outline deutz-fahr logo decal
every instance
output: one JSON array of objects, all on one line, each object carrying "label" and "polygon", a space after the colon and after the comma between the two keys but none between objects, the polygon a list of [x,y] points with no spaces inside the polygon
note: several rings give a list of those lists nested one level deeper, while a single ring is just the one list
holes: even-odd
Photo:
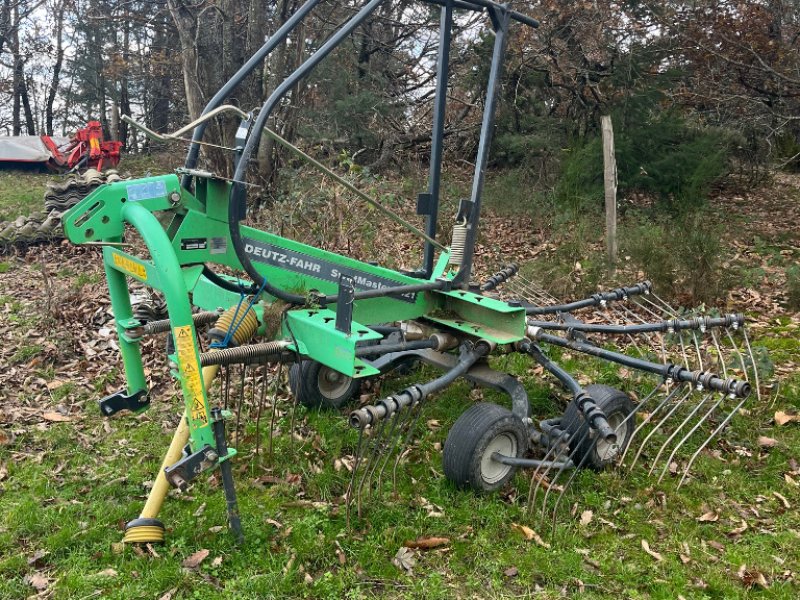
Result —
[{"label": "deutz-fahr logo decal", "polygon": [[[361,290],[380,289],[402,285],[402,283],[347,267],[325,260],[251,239],[245,238],[245,251],[253,261],[264,263],[290,271],[338,284],[342,275],[352,277],[355,288]],[[416,298],[416,293],[393,295],[390,297],[414,304]]]}]

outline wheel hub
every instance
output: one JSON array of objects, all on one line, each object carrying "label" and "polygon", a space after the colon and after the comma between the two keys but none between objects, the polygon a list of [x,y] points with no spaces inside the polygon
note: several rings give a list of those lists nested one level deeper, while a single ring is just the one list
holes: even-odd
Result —
[{"label": "wheel hub", "polygon": [[517,439],[513,434],[504,432],[493,438],[487,446],[483,454],[481,462],[481,475],[485,482],[492,484],[503,479],[512,467],[495,460],[491,457],[494,453],[498,453],[507,456],[517,457]]},{"label": "wheel hub", "polygon": [[[613,442],[609,442],[602,438],[597,440],[596,445],[596,452],[601,461],[605,462],[610,461],[616,457],[620,450],[621,446],[627,438],[627,429],[630,424],[626,422],[623,427],[626,417],[621,413],[618,412],[608,415],[607,419],[611,428],[617,433],[617,441]],[[619,431],[622,425],[623,430]]]},{"label": "wheel hub", "polygon": [[340,397],[345,394],[350,384],[351,378],[346,376],[331,368],[324,366],[320,368],[318,376],[318,387],[321,394],[328,399],[335,399]]}]

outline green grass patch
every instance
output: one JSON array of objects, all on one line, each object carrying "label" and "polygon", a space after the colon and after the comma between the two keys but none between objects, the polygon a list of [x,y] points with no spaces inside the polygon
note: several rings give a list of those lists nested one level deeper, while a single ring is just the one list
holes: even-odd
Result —
[{"label": "green grass patch", "polygon": [[28,215],[35,212],[40,212],[44,210],[44,195],[46,188],[46,183],[53,177],[45,173],[39,173],[11,170],[0,170],[0,222],[13,220],[22,215]]}]

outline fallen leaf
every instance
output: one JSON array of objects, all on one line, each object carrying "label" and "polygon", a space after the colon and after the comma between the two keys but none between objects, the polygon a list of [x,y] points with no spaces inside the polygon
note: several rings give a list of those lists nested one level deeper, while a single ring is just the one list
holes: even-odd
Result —
[{"label": "fallen leaf", "polygon": [[717,522],[719,519],[719,515],[714,511],[708,511],[702,515],[696,520],[699,522]]},{"label": "fallen leaf", "polygon": [[49,554],[47,551],[41,550],[37,550],[32,556],[28,558],[28,565],[39,568],[43,566],[46,561],[42,561],[43,558]]},{"label": "fallen leaf", "polygon": [[158,600],[172,600],[173,596],[177,591],[178,588],[172,588],[172,589],[163,594]]},{"label": "fallen leaf", "polygon": [[775,447],[779,442],[775,439],[770,437],[764,436],[759,436],[758,441],[758,445],[765,448],[770,448]]},{"label": "fallen leaf", "polygon": [[507,577],[515,577],[517,576],[519,571],[517,567],[510,567],[504,571],[504,575]]},{"label": "fallen leaf", "polygon": [[593,517],[593,511],[587,510],[582,512],[580,519],[580,526],[586,526],[592,521]]},{"label": "fallen leaf", "polygon": [[404,546],[409,548],[427,550],[446,545],[450,543],[450,539],[445,537],[430,537],[426,538],[422,537],[412,541],[405,541]]},{"label": "fallen leaf", "polygon": [[773,495],[781,501],[783,505],[786,509],[790,509],[792,507],[791,506],[787,499],[781,494],[777,492],[773,491]]},{"label": "fallen leaf", "polygon": [[218,556],[213,559],[212,563],[212,567],[219,567],[222,563],[223,562],[223,558],[224,557]]},{"label": "fallen leaf", "polygon": [[534,541],[541,546],[545,548],[550,548],[550,544],[544,541],[539,534],[527,526],[514,523],[511,523],[512,528],[520,532],[524,536],[526,540],[530,541]]},{"label": "fallen leaf", "polygon": [[15,437],[13,433],[9,430],[4,429],[0,429],[0,446],[10,445],[14,441]]},{"label": "fallen leaf", "polygon": [[197,568],[207,557],[209,555],[210,551],[206,549],[202,549],[188,556],[182,563],[182,566],[186,568],[193,569]]},{"label": "fallen leaf", "polygon": [[70,422],[73,420],[72,417],[61,414],[57,412],[50,411],[43,413],[42,418],[48,421],[53,422]]},{"label": "fallen leaf", "polygon": [[800,422],[800,414],[790,414],[783,411],[777,411],[774,416],[774,420],[777,425],[782,426],[787,424],[791,422]]},{"label": "fallen leaf", "polygon": [[415,566],[416,562],[413,552],[409,547],[401,546],[391,561],[396,567],[410,575],[412,574],[413,567]]},{"label": "fallen leaf", "polygon": [[224,528],[223,526],[213,526],[209,528],[209,532],[213,533],[217,533],[221,532]]},{"label": "fallen leaf", "polygon": [[193,514],[194,517],[200,517],[204,512],[206,507],[206,503],[202,503],[198,508]]},{"label": "fallen leaf", "polygon": [[647,540],[642,538],[641,545],[644,551],[653,558],[657,561],[662,562],[664,557],[659,553],[652,550],[651,549]]},{"label": "fallen leaf", "polygon": [[107,569],[101,571],[95,574],[95,576],[104,577],[115,577],[119,574],[118,573],[115,569],[111,568],[107,568]]},{"label": "fallen leaf", "polygon": [[737,527],[726,534],[730,537],[736,537],[740,535],[748,529],[748,525],[746,521],[742,519],[740,527]]},{"label": "fallen leaf", "polygon": [[24,580],[27,584],[31,586],[40,592],[46,590],[49,584],[49,579],[43,575],[39,573],[34,573],[25,576]]},{"label": "fallen leaf", "polygon": [[754,587],[757,585],[766,590],[769,586],[768,582],[763,572],[756,570],[748,570],[745,564],[742,564],[738,570],[737,575],[745,587],[750,588]]}]

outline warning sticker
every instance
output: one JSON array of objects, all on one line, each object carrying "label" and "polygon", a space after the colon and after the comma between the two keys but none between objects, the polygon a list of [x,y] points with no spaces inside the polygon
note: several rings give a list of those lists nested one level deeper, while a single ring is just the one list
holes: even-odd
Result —
[{"label": "warning sticker", "polygon": [[209,421],[203,394],[201,374],[196,356],[191,326],[187,325],[175,328],[175,335],[176,349],[179,361],[181,375],[183,379],[185,389],[191,401],[191,420],[207,425]]},{"label": "warning sticker", "polygon": [[123,255],[115,253],[113,256],[113,264],[123,271],[129,274],[137,277],[143,280],[147,280],[147,272],[144,266],[137,262]]}]

